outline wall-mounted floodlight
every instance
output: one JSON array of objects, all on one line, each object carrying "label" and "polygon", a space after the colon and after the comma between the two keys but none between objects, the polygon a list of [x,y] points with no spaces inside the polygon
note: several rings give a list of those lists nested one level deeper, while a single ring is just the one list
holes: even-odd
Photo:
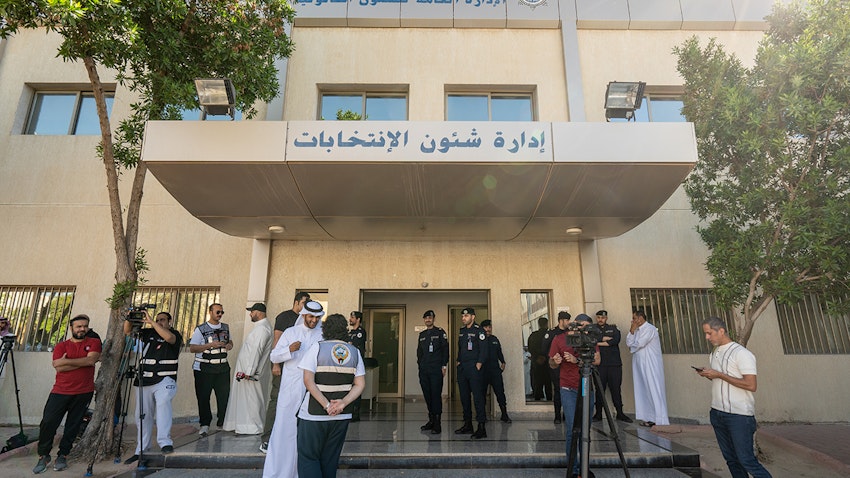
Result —
[{"label": "wall-mounted floodlight", "polygon": [[231,116],[231,120],[235,120],[235,92],[231,80],[224,78],[218,79],[196,79],[195,83],[200,105],[202,110],[202,119],[206,119],[206,115],[227,115]]},{"label": "wall-mounted floodlight", "polygon": [[628,121],[634,118],[634,111],[640,108],[643,97],[643,93],[646,83],[644,82],[609,82],[607,87],[605,100],[606,120],[613,118],[623,118]]}]

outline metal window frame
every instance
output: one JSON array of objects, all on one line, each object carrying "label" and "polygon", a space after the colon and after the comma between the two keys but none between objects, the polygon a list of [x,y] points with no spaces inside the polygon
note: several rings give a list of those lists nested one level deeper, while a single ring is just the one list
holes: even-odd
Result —
[{"label": "metal window frame", "polygon": [[[805,296],[801,301],[795,304],[784,304],[776,301],[776,311],[783,350],[786,355],[843,355],[850,354],[850,314],[829,313],[821,297],[811,294]],[[850,300],[849,296],[844,298],[837,298],[835,302],[844,303]]]},{"label": "metal window frame", "polygon": [[478,89],[462,86],[457,86],[450,89],[446,89],[444,96],[444,120],[448,121],[448,102],[450,96],[483,97],[487,97],[487,121],[493,121],[492,116],[492,104],[493,98],[508,97],[528,97],[530,105],[530,110],[532,121],[537,121],[538,116],[537,113],[536,88],[519,88],[515,89],[511,88],[486,90],[482,89]]},{"label": "metal window frame", "polygon": [[[172,328],[180,332],[183,337],[183,342],[181,346],[181,352],[188,352],[188,343],[194,328],[206,321],[208,307],[214,303],[220,303],[220,286],[142,286],[137,288],[132,297],[132,302],[135,307],[144,304],[155,304],[153,315],[167,310],[172,316]],[[187,296],[192,297],[190,301],[186,301]]]},{"label": "metal window frame", "polygon": [[0,314],[10,320],[13,327],[13,331],[18,337],[14,350],[23,351],[49,351],[66,337],[77,286],[69,285],[1,285],[0,290]]},{"label": "metal window frame", "polygon": [[711,352],[712,346],[705,340],[702,328],[702,322],[706,317],[717,316],[726,321],[729,333],[734,339],[734,317],[731,311],[721,309],[717,304],[713,289],[707,288],[630,288],[630,298],[633,311],[642,308],[647,315],[648,321],[658,328],[663,352],[669,354],[707,354]]},{"label": "metal window frame", "polygon": [[[367,98],[403,98],[405,101],[405,121],[409,120],[409,90],[407,85],[375,85],[368,88],[342,88],[332,85],[324,85],[319,88],[319,98],[316,117],[318,120],[322,120],[322,110],[325,97],[330,96],[361,96],[361,104],[359,113],[365,118],[369,117],[366,107]],[[332,119],[324,118],[324,120],[336,120]]]},{"label": "metal window frame", "polygon": [[[74,104],[68,123],[65,135],[76,135],[83,97],[93,97],[94,95],[92,91],[79,90],[75,89],[41,89],[34,91],[30,104],[26,122],[23,129],[25,135],[35,135],[36,133],[30,130],[34,126],[32,123],[36,114],[36,107],[39,98],[48,95],[72,95],[75,97]],[[114,99],[115,91],[104,91],[105,97]],[[39,114],[45,111],[39,110]]]}]

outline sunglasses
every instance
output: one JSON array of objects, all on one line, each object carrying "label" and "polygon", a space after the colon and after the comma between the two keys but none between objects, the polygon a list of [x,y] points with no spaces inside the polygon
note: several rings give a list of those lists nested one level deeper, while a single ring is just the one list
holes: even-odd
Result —
[{"label": "sunglasses", "polygon": [[216,310],[215,315],[223,315],[224,313],[224,311],[217,311]]}]

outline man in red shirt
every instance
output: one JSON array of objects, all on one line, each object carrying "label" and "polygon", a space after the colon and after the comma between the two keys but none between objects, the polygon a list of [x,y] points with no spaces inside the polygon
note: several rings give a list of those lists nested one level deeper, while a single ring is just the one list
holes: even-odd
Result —
[{"label": "man in red shirt", "polygon": [[70,320],[71,338],[56,345],[53,352],[53,366],[57,372],[54,386],[45,405],[42,420],[40,424],[38,448],[39,461],[32,471],[36,474],[44,472],[51,459],[50,455],[55,435],[63,417],[67,414],[66,423],[54,468],[58,472],[68,467],[66,457],[72,447],[74,439],[78,435],[82,420],[94,393],[94,385],[95,363],[99,361],[101,353],[101,343],[99,339],[88,336],[90,318],[81,313]]},{"label": "man in red shirt", "polygon": [[[567,345],[567,337],[578,332],[568,330],[567,332],[559,335],[552,341],[549,352],[549,366],[559,371],[559,385],[564,415],[564,421],[567,461],[573,439],[578,440],[577,455],[573,463],[572,477],[578,477],[580,472],[581,436],[573,436],[573,425],[576,413],[581,381],[579,365],[580,356],[577,350]],[[574,320],[583,328],[592,321],[586,314],[580,314]],[[598,345],[594,355],[593,365],[598,366],[601,361]],[[590,473],[587,478],[592,478],[594,474]]]}]

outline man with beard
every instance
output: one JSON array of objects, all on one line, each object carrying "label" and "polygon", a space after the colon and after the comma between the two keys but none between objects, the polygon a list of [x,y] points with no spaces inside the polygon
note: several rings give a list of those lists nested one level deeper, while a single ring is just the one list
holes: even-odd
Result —
[{"label": "man with beard", "polygon": [[276,416],[269,443],[263,471],[263,478],[290,478],[298,476],[297,471],[298,456],[297,449],[297,422],[296,413],[306,393],[303,371],[298,366],[306,351],[322,339],[322,327],[319,321],[325,313],[320,302],[310,301],[304,305],[294,326],[284,331],[270,355],[271,361],[277,364],[282,364],[281,385],[277,403]]},{"label": "man with beard", "polygon": [[232,393],[229,401],[223,429],[238,434],[256,435],[262,433],[264,424],[265,402],[271,383],[270,362],[268,358],[272,346],[271,342],[273,334],[272,327],[266,316],[266,306],[262,303],[256,303],[247,309],[250,313],[250,319],[254,326],[243,343],[238,356],[235,367],[236,372],[232,384]]},{"label": "man with beard", "polygon": [[[455,434],[464,434],[471,433],[473,439],[486,438],[486,419],[482,368],[487,359],[488,351],[485,332],[475,322],[475,310],[468,306],[461,311],[461,319],[464,327],[460,329],[458,339],[457,378],[463,413],[464,425],[455,431]],[[472,405],[473,401],[476,409],[476,419],[478,427],[473,434],[472,419]]]},{"label": "man with beard", "polygon": [[53,352],[53,366],[56,370],[56,380],[44,408],[43,417],[39,427],[38,453],[39,457],[37,464],[33,469],[33,473],[38,474],[45,471],[51,459],[50,454],[56,432],[63,418],[67,414],[65,428],[53,470],[60,471],[67,468],[67,457],[79,432],[83,417],[93,396],[94,386],[95,363],[99,361],[101,353],[101,341],[88,336],[90,319],[87,315],[81,314],[70,319],[72,337],[56,345]]}]

